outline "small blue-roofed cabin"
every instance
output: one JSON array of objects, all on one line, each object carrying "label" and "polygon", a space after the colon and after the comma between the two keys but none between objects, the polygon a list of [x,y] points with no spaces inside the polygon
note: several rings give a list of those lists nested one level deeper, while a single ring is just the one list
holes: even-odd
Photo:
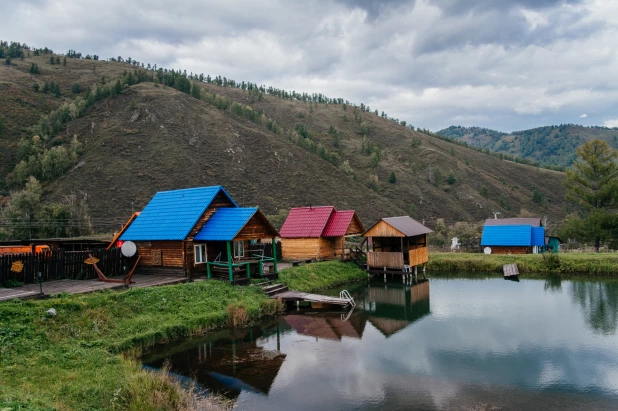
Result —
[{"label": "small blue-roofed cabin", "polygon": [[[276,244],[274,240],[278,235],[277,231],[258,208],[239,207],[225,190],[220,186],[213,186],[158,192],[136,218],[124,227],[118,238],[122,241],[132,241],[136,243],[141,266],[153,269],[161,268],[181,270],[187,276],[203,275],[220,276],[233,280],[237,277],[245,278],[252,272],[263,273],[264,254],[255,244],[265,239],[272,243],[275,255],[271,259],[273,268],[276,273]],[[249,263],[255,264],[252,271]]]},{"label": "small blue-roofed cabin", "polygon": [[489,248],[492,254],[523,254],[538,253],[545,244],[545,228],[542,227],[541,220],[536,218],[514,218],[512,219],[494,219],[486,220],[482,235],[481,244],[482,248]]}]

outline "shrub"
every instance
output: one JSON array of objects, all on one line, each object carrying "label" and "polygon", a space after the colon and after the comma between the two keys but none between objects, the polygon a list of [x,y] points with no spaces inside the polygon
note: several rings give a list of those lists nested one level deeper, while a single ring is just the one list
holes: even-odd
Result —
[{"label": "shrub", "polygon": [[16,288],[21,287],[25,284],[22,282],[21,282],[11,279],[7,280],[6,280],[3,285],[6,288]]},{"label": "shrub", "polygon": [[389,177],[389,183],[394,184],[395,184],[397,180],[396,176],[394,172],[391,172],[391,173]]},{"label": "shrub", "polygon": [[81,91],[81,86],[77,83],[73,83],[71,87],[72,92],[76,94],[79,94]]},{"label": "shrub", "polygon": [[488,197],[488,190],[486,186],[481,186],[479,193],[484,197]]},{"label": "shrub", "polygon": [[249,322],[250,318],[249,314],[247,310],[244,305],[240,304],[233,303],[228,305],[226,309],[227,315],[227,324],[230,326],[236,327],[245,325]]}]

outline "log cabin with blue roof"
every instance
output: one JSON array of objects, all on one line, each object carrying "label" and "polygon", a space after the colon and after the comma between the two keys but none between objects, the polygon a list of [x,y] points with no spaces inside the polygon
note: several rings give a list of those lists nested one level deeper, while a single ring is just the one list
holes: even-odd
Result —
[{"label": "log cabin with blue roof", "polygon": [[[147,268],[152,272],[156,270],[181,270],[185,276],[207,275],[211,277],[221,277],[234,281],[254,275],[262,275],[270,266],[276,274],[276,238],[279,234],[262,212],[256,207],[239,207],[222,186],[211,186],[158,192],[138,215],[124,227],[118,238],[118,242],[133,241],[137,247],[141,268]],[[266,239],[274,245],[271,257],[266,257],[264,253],[266,242],[260,243]]]},{"label": "log cabin with blue roof", "polygon": [[540,218],[510,218],[506,219],[489,219],[485,221],[481,241],[481,245],[486,253],[493,254],[523,254],[538,253],[545,244],[545,231]]}]

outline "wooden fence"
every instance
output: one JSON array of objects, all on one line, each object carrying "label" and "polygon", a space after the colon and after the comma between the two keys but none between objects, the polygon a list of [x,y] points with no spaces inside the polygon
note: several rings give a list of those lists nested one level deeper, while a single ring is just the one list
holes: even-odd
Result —
[{"label": "wooden fence", "polygon": [[43,281],[66,279],[93,279],[97,277],[92,265],[86,262],[89,253],[98,260],[97,265],[106,276],[123,275],[132,268],[134,260],[123,256],[118,248],[108,250],[100,249],[85,251],[74,251],[56,250],[49,252],[18,254],[0,256],[0,284],[4,284],[7,280],[12,280],[27,283],[38,283],[38,272],[40,272]]}]

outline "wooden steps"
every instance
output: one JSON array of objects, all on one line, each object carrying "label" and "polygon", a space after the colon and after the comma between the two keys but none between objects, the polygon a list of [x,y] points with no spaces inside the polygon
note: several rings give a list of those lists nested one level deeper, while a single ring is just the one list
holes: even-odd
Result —
[{"label": "wooden steps", "polygon": [[274,284],[262,288],[267,295],[272,298],[277,296],[282,293],[289,290],[288,287],[282,284]]}]

